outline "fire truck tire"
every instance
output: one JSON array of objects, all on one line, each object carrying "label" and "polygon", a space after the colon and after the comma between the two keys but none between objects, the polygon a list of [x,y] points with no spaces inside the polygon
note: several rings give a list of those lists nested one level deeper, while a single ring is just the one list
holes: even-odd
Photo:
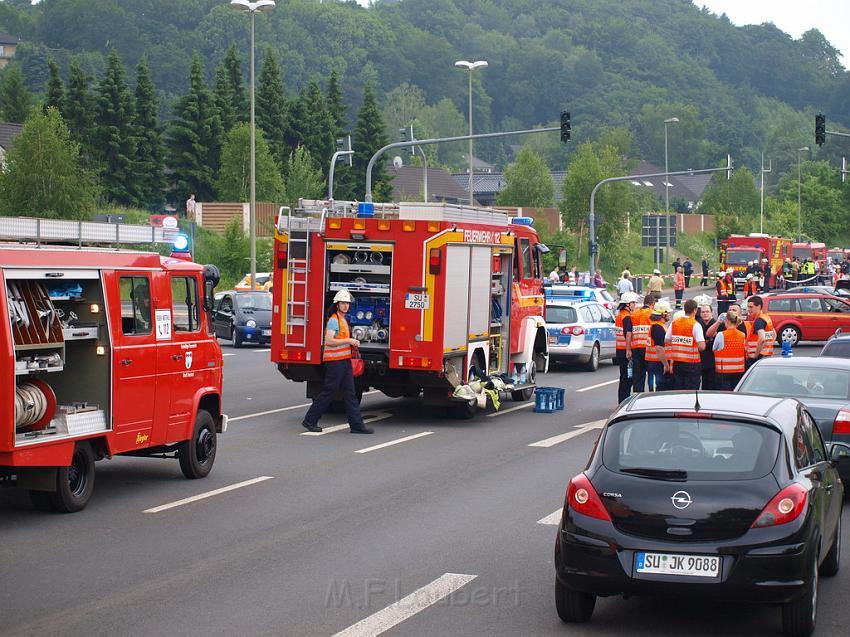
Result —
[{"label": "fire truck tire", "polygon": [[71,465],[67,467],[61,467],[57,470],[56,485],[56,491],[47,493],[54,510],[63,513],[71,513],[80,511],[86,506],[92,494],[95,480],[95,466],[94,454],[89,443],[84,441],[76,444]]},{"label": "fire truck tire", "polygon": [[189,479],[197,479],[206,477],[210,472],[214,463],[217,447],[217,440],[214,421],[210,413],[200,408],[197,414],[195,425],[191,439],[178,444],[177,455],[182,473]]},{"label": "fire truck tire", "polygon": [[477,408],[477,400],[470,400],[472,401],[453,404],[450,408],[450,414],[452,418],[460,420],[468,420],[474,418]]},{"label": "fire truck tire", "polygon": [[[521,402],[525,402],[531,399],[534,394],[534,387],[531,387],[514,391],[511,392],[511,396],[514,401]],[[536,373],[534,365],[529,366],[530,377],[529,381],[534,382],[536,378]]]},{"label": "fire truck tire", "polygon": [[231,343],[233,348],[240,348],[242,345],[242,341],[238,331],[234,325],[231,330]]}]

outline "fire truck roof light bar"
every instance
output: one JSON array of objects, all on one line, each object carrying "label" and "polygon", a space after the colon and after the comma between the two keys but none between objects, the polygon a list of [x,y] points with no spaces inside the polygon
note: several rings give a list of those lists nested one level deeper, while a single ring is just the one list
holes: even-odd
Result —
[{"label": "fire truck roof light bar", "polygon": [[110,223],[18,217],[0,217],[0,240],[29,241],[39,244],[46,243],[72,243],[80,246],[94,244],[127,244],[172,243],[180,231],[173,229],[167,229],[160,227]]}]

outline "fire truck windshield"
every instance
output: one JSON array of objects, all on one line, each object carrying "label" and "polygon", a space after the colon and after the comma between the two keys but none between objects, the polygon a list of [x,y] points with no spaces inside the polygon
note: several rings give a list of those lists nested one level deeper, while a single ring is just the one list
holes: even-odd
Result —
[{"label": "fire truck windshield", "polygon": [[728,266],[741,265],[746,265],[751,261],[761,260],[761,252],[754,249],[750,250],[733,248],[728,250],[726,254],[726,263]]},{"label": "fire truck windshield", "polygon": [[798,258],[802,260],[809,259],[813,259],[813,250],[809,247],[794,247],[793,250],[793,256]]}]

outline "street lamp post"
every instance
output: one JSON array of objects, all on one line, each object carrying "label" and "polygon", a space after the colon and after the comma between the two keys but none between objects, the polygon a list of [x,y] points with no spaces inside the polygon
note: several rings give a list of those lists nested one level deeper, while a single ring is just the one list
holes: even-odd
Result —
[{"label": "street lamp post", "polygon": [[797,241],[802,243],[801,224],[801,153],[805,151],[809,151],[809,147],[797,148],[798,168],[798,216]]},{"label": "street lamp post", "polygon": [[255,15],[259,12],[267,13],[275,8],[275,0],[259,0],[255,1],[243,0],[231,0],[230,6],[237,10],[250,13],[251,19],[250,66],[250,187],[249,220],[250,272],[250,286],[253,291],[256,280],[256,188],[255,107]]},{"label": "street lamp post", "polygon": [[664,120],[664,135],[665,157],[665,211],[666,233],[666,257],[669,262],[671,244],[670,239],[671,230],[669,221],[669,178],[668,155],[668,124],[680,122],[677,117],[672,117]]},{"label": "street lamp post", "polygon": [[764,167],[764,154],[762,151],[761,158],[761,174],[760,197],[760,233],[764,234],[764,174],[772,172],[772,160],[767,168]]},{"label": "street lamp post", "polygon": [[[469,134],[471,137],[473,133],[472,122],[472,72],[478,68],[484,68],[488,66],[488,62],[483,60],[471,62],[463,60],[455,62],[456,67],[467,69],[469,78],[468,112],[469,128]],[[469,199],[470,206],[474,205],[473,178],[473,141],[470,137],[469,142]]]}]

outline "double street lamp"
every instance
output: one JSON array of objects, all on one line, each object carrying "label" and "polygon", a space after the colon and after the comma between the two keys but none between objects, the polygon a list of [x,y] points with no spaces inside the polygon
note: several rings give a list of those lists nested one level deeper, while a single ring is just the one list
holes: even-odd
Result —
[{"label": "double street lamp", "polygon": [[275,8],[275,0],[259,0],[255,1],[243,0],[230,0],[230,6],[238,11],[250,13],[251,17],[250,70],[250,192],[249,215],[250,276],[251,289],[254,290],[256,279],[256,159],[255,136],[255,16],[257,12],[267,13]]},{"label": "double street lamp", "polygon": [[801,224],[801,153],[809,151],[809,147],[797,148],[798,178],[798,206],[797,241],[802,243]]},{"label": "double street lamp", "polygon": [[[488,62],[483,60],[471,62],[463,60],[455,61],[455,67],[462,68],[469,70],[469,95],[468,100],[469,134],[471,137],[473,133],[472,122],[472,73],[475,69],[488,67]],[[469,199],[470,206],[474,206],[473,177],[473,141],[469,138]]]}]

